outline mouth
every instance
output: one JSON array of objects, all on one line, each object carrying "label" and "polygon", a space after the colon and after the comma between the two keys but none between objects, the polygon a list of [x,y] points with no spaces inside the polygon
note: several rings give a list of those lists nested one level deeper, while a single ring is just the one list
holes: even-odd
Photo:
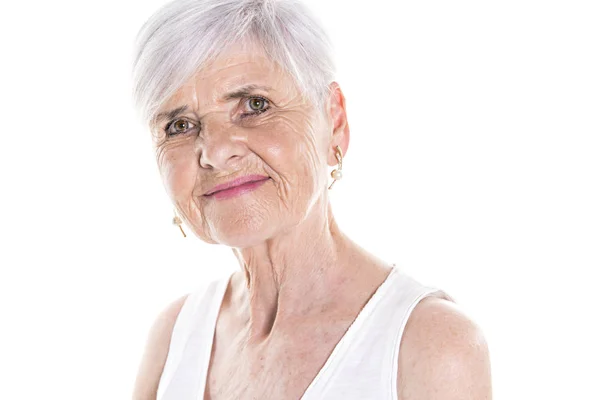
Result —
[{"label": "mouth", "polygon": [[219,199],[219,200],[226,199],[240,195],[254,190],[262,186],[262,184],[271,179],[270,177],[260,177],[260,179],[256,179],[246,180],[241,183],[234,182],[233,186],[231,183],[227,184],[225,188],[216,190],[214,189],[210,192],[204,195],[205,197]]},{"label": "mouth", "polygon": [[266,180],[270,176],[266,176],[257,174],[250,174],[252,175],[241,176],[228,182],[221,184],[217,185],[210,190],[204,195],[211,195],[217,192],[229,189],[238,186],[251,182]]}]

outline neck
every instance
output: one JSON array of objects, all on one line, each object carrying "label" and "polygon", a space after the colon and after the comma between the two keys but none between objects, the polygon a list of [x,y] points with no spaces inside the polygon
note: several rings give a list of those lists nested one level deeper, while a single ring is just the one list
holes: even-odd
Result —
[{"label": "neck", "polygon": [[299,317],[307,318],[327,309],[333,309],[346,300],[339,293],[360,280],[359,275],[374,266],[373,259],[369,264],[367,254],[341,232],[333,217],[331,207],[328,202],[324,206],[317,203],[305,220],[291,229],[256,246],[233,250],[240,263],[242,274],[237,274],[234,292],[236,308],[245,322],[250,341],[258,342],[269,338],[270,334],[279,326],[287,326]]}]

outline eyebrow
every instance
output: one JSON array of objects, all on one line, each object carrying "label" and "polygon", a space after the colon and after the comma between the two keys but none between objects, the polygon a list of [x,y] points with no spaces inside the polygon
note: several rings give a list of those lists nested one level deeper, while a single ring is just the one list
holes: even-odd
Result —
[{"label": "eyebrow", "polygon": [[269,91],[273,89],[267,86],[263,86],[254,84],[250,84],[241,87],[235,91],[226,94],[222,97],[224,101],[228,101],[233,99],[246,97],[252,94],[252,92],[258,89],[265,91]]},{"label": "eyebrow", "polygon": [[[242,86],[242,87],[232,92],[227,93],[222,97],[223,101],[229,101],[233,99],[242,98],[246,97],[251,95],[253,91],[258,90],[269,91],[273,89],[271,87],[253,84]],[[157,114],[154,120],[156,123],[163,119],[172,119],[188,110],[188,106],[184,105],[167,112],[164,112]]]},{"label": "eyebrow", "polygon": [[188,108],[189,107],[186,105],[179,107],[170,111],[157,114],[154,120],[157,122],[163,119],[164,118],[172,119],[184,112],[188,109]]}]

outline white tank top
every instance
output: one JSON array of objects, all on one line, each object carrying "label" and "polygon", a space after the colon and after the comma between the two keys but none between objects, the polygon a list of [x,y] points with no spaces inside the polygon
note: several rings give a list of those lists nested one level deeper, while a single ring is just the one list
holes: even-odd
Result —
[{"label": "white tank top", "polygon": [[[325,363],[300,400],[363,400],[367,399],[388,400],[397,400],[397,382],[399,350],[403,332],[410,314],[419,301],[428,296],[435,296],[454,301],[446,293],[435,288],[424,286],[403,272],[393,264],[391,272],[368,301],[336,346]],[[217,317],[229,280],[229,276],[205,285],[188,296],[175,323],[167,358],[159,384],[157,395],[157,400],[203,400]]]}]

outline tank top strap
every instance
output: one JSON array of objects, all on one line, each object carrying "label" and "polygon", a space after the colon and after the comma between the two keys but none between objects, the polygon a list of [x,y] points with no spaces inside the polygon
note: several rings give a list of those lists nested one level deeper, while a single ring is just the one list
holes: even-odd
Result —
[{"label": "tank top strap", "polygon": [[394,294],[390,299],[390,306],[382,311],[382,319],[388,315],[394,323],[392,331],[393,342],[388,342],[391,344],[390,353],[392,356],[389,368],[388,381],[390,384],[390,399],[397,400],[398,370],[400,351],[400,346],[405,330],[408,321],[415,307],[424,299],[428,297],[438,297],[452,302],[456,302],[448,293],[435,287],[424,285],[407,274],[403,271],[399,271],[399,279],[397,288]]},{"label": "tank top strap", "polygon": [[196,393],[203,393],[206,373],[210,356],[216,322],[222,301],[230,276],[227,276],[201,285],[189,294],[184,303],[174,325],[166,362],[159,383],[157,394],[157,400],[196,400]]},{"label": "tank top strap", "polygon": [[325,370],[315,386],[302,400],[314,400],[322,398],[351,400],[366,399],[397,400],[397,379],[400,343],[408,320],[416,305],[425,297],[436,296],[452,300],[446,293],[433,287],[423,285],[408,275],[394,264],[394,270],[386,281],[363,310],[353,325],[352,335],[348,336],[344,347],[335,359],[335,363]]}]

